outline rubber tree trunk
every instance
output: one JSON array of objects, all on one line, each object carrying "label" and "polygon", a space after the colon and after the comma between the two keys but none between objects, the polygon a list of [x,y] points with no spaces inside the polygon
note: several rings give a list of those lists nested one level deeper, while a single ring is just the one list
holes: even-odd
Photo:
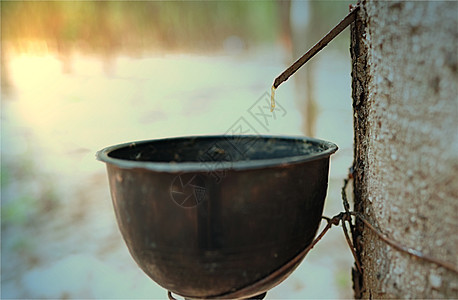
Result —
[{"label": "rubber tree trunk", "polygon": [[[373,224],[388,237],[406,246],[458,267],[458,65],[458,2],[361,2],[361,8],[352,29],[352,74],[355,140],[354,159],[354,188],[355,210],[360,212]],[[363,268],[362,274],[354,271],[355,297],[360,298],[458,298],[458,274],[394,249],[381,240],[358,221],[354,237]]]}]

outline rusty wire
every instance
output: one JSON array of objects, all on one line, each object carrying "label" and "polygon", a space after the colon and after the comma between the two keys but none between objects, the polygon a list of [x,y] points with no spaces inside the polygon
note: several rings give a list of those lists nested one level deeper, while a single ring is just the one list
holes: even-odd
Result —
[{"label": "rusty wire", "polygon": [[[347,221],[349,222],[350,226],[354,226],[351,221],[351,216],[354,216],[362,221],[364,225],[377,235],[379,239],[401,252],[405,253],[418,259],[430,262],[458,274],[458,268],[452,264],[430,256],[422,253],[423,252],[402,245],[402,244],[390,238],[384,234],[367,220],[362,214],[358,212],[354,212],[349,210],[349,205],[346,193],[346,188],[348,183],[352,178],[352,173],[350,172],[349,176],[344,179],[344,184],[342,188],[342,199],[345,213],[340,213],[338,216],[342,215],[342,225],[345,226],[344,222]],[[354,257],[357,266],[359,271],[361,272],[361,262],[358,261],[356,254],[354,251],[355,248],[354,245],[350,245],[349,240],[348,233],[346,233],[346,228],[344,228],[344,232],[346,236],[347,241]]]},{"label": "rusty wire", "polygon": [[351,216],[352,215],[358,218],[373,232],[383,241],[394,248],[401,252],[406,253],[416,258],[430,262],[449,270],[458,274],[458,268],[452,264],[430,256],[422,253],[422,252],[402,245],[396,241],[392,240],[382,233],[376,228],[359,213],[351,212]]}]

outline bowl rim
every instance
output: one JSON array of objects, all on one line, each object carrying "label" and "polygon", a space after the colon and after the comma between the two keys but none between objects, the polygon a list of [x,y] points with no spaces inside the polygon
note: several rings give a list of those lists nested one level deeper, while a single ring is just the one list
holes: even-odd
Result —
[{"label": "bowl rim", "polygon": [[[141,169],[162,172],[180,173],[185,172],[207,172],[212,171],[217,172],[231,170],[238,170],[261,169],[268,167],[282,166],[316,160],[330,157],[334,153],[338,150],[338,146],[331,142],[315,138],[303,136],[279,135],[190,135],[186,136],[181,136],[142,140],[118,144],[106,147],[96,152],[96,156],[97,160],[124,169]],[[178,162],[174,163],[164,162],[153,162],[137,161],[110,157],[109,154],[113,151],[123,148],[159,141],[187,139],[202,139],[233,138],[236,137],[272,139],[295,140],[299,140],[326,147],[323,151],[312,154],[291,156],[279,158],[273,158],[250,160],[243,160],[231,162],[213,161],[197,162]]]}]

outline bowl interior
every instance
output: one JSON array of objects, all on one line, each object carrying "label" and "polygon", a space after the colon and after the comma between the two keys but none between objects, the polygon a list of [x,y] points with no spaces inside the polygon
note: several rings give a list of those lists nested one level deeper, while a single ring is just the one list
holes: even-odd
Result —
[{"label": "bowl interior", "polygon": [[219,168],[245,169],[252,167],[282,164],[290,162],[310,160],[329,156],[337,150],[337,146],[329,142],[303,137],[253,136],[243,136],[225,135],[223,136],[200,136],[172,138],[136,142],[114,146],[106,148],[98,153],[98,158],[103,161],[126,167],[137,167],[146,166],[141,162],[154,163],[148,164],[149,168],[167,168],[176,169],[180,166],[187,170],[190,168],[195,170],[204,169],[203,163],[209,163],[218,164]]}]

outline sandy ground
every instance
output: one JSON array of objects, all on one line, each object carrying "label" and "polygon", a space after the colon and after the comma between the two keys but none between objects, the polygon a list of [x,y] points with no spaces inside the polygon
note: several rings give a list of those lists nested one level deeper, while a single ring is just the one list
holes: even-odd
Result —
[{"label": "sandy ground", "polygon": [[[104,165],[95,160],[95,152],[106,146],[130,141],[180,135],[224,133],[241,117],[249,118],[248,109],[268,93],[273,80],[286,66],[277,51],[260,51],[236,56],[216,55],[212,56],[172,55],[138,57],[118,56],[108,65],[98,58],[74,53],[71,60],[71,69],[63,71],[62,62],[53,55],[14,55],[7,60],[11,89],[8,94],[2,94],[2,232],[1,298],[130,299],[166,299],[166,291],[149,279],[136,265],[130,256],[118,230],[112,207]],[[319,109],[317,137],[332,141],[339,145],[340,150],[332,157],[328,197],[324,214],[331,216],[341,211],[340,187],[352,160],[352,115],[350,92],[350,58],[328,51],[325,62],[321,56],[318,60],[316,93]],[[297,270],[284,282],[268,293],[268,299],[352,298],[350,273],[352,258],[340,229],[335,228],[311,251]],[[287,112],[265,128],[250,120],[260,133],[300,135],[302,118],[294,102],[294,86],[292,81],[283,84],[277,92],[277,100]]]}]

